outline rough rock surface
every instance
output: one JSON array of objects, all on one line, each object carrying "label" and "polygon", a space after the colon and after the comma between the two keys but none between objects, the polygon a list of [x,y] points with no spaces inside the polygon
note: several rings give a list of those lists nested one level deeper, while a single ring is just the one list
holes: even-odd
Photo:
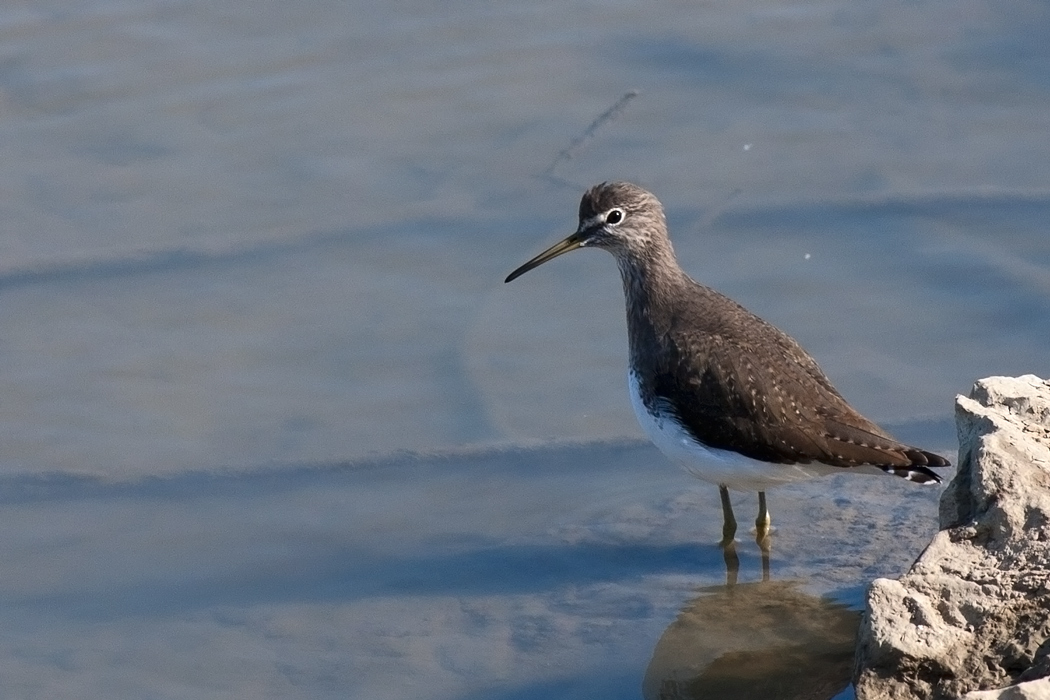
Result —
[{"label": "rough rock surface", "polygon": [[940,498],[940,530],[910,570],[901,580],[876,579],[870,589],[858,639],[855,683],[858,700],[933,698],[1050,698],[1050,382],[1028,374],[1018,378],[994,377],[977,381],[969,398],[957,396],[956,415],[960,444],[957,473]]}]

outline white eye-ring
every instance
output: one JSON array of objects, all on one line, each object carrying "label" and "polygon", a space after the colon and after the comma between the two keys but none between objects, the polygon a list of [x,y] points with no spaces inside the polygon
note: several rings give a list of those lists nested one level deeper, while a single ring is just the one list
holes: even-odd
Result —
[{"label": "white eye-ring", "polygon": [[605,223],[612,226],[618,225],[624,219],[625,215],[624,211],[619,208],[613,208],[606,214]]}]

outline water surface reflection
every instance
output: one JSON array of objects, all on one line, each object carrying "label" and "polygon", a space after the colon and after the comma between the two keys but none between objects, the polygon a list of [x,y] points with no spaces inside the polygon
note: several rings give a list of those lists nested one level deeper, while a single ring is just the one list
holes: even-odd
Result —
[{"label": "water surface reflection", "polygon": [[818,597],[826,592],[852,603],[870,577],[902,572],[934,525],[936,493],[890,478],[841,477],[779,490],[771,583],[752,583],[762,572],[761,549],[748,537],[738,542],[741,584],[729,589],[719,539],[722,513],[716,488],[692,483],[641,440],[399,456],[341,465],[287,465],[249,473],[199,473],[126,482],[62,475],[0,479],[0,560],[7,562],[0,584],[0,659],[7,670],[5,686],[73,698],[62,687],[97,697],[139,697],[159,692],[202,694],[206,689],[252,697],[471,698],[637,698],[642,686],[695,688],[695,681],[753,683],[791,672],[774,663],[782,656],[800,665],[803,655],[845,635],[834,620],[848,613]]},{"label": "water surface reflection", "polygon": [[643,697],[647,700],[697,700],[701,698],[732,698],[736,700],[828,700],[851,681],[856,633],[861,613],[828,598],[805,593],[795,581],[764,581],[708,588],[687,603],[657,642],[643,681]]}]

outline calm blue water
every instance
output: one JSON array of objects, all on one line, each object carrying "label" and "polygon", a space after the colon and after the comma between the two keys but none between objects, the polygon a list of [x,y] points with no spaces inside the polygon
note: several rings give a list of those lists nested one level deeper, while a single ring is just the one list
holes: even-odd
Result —
[{"label": "calm blue water", "polygon": [[[640,697],[722,668],[762,668],[754,658],[836,637],[811,630],[795,639],[757,621],[716,633],[718,600],[724,594],[717,493],[678,474],[640,439],[625,393],[626,349],[619,281],[608,255],[581,251],[503,286],[505,273],[573,229],[579,194],[595,181],[625,178],[650,187],[665,203],[682,266],[796,336],[856,406],[907,440],[953,454],[952,398],[982,375],[1047,373],[1050,321],[1050,48],[1050,9],[1036,2],[653,4],[641,3],[223,3],[189,2],[32,3],[0,8],[0,423],[1,681],[12,697],[493,698]],[[872,576],[900,574],[936,527],[936,492],[878,480],[835,479],[770,494],[777,531],[772,585],[758,596],[837,628]],[[741,532],[741,595],[760,578],[756,546]],[[697,619],[703,637],[725,642],[694,650],[679,634]],[[750,521],[754,498],[738,496],[740,522]]]}]

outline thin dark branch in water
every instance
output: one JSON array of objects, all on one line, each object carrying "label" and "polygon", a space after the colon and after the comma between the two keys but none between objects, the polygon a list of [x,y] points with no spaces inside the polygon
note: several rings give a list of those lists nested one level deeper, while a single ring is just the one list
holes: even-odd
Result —
[{"label": "thin dark branch in water", "polygon": [[602,127],[605,123],[614,119],[620,114],[629,102],[640,94],[637,90],[633,90],[626,93],[614,104],[594,120],[582,133],[572,140],[568,146],[562,150],[542,174],[546,176],[552,176],[554,170],[559,163],[566,160],[571,160],[582,145],[592,138],[600,127]]}]

